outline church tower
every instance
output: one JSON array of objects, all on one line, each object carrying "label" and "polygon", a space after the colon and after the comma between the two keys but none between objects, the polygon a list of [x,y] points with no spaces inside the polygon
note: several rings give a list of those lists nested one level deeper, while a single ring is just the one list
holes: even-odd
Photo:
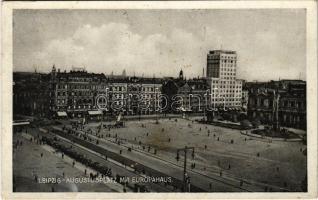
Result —
[{"label": "church tower", "polygon": [[183,74],[183,70],[181,69],[179,73],[179,79],[182,79],[182,81],[184,77]]}]

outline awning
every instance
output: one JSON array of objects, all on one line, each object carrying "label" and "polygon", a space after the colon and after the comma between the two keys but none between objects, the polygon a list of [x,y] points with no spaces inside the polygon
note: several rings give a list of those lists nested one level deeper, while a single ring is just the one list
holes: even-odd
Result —
[{"label": "awning", "polygon": [[67,113],[64,111],[58,111],[57,114],[59,117],[67,117]]},{"label": "awning", "polygon": [[94,110],[96,111],[91,110],[93,111],[88,111],[88,114],[91,115],[102,115],[102,111],[100,110]]},{"label": "awning", "polygon": [[25,121],[23,122],[13,122],[13,126],[27,125],[31,124],[30,123],[29,121]]}]

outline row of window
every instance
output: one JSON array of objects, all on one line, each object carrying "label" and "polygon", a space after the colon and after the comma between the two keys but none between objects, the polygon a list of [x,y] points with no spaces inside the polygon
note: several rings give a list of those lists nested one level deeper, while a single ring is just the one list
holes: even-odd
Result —
[{"label": "row of window", "polygon": [[[284,100],[286,101],[281,101],[280,104],[281,107],[292,108],[304,108],[306,107],[306,103],[301,101],[292,101]],[[271,107],[273,105],[273,101],[270,99],[250,99],[249,101],[250,105],[262,106],[267,107]]]},{"label": "row of window", "polygon": [[[113,86],[109,87],[105,85],[77,85],[73,84],[68,87],[71,89],[105,89],[109,88],[110,91],[127,91],[127,87],[121,86]],[[161,88],[147,87],[143,87],[142,86],[141,91],[150,92],[155,92],[153,91],[158,90]],[[59,89],[68,89],[67,84],[61,84],[56,87]]]},{"label": "row of window", "polygon": [[234,79],[236,74],[237,73],[225,73],[221,72],[220,74],[221,76],[225,75],[232,76]]},{"label": "row of window", "polygon": [[242,87],[239,85],[221,85],[218,87],[223,88],[234,88],[232,89],[236,88],[239,89]]},{"label": "row of window", "polygon": [[219,84],[223,85],[228,84],[226,85],[236,84],[240,86],[241,88],[241,86],[240,82],[236,81],[232,81],[222,80],[218,81],[220,80],[212,80],[212,83],[215,84]]},{"label": "row of window", "polygon": [[236,77],[232,77],[230,76],[231,77],[226,76],[222,76],[223,79],[228,80],[234,80],[235,78]]}]

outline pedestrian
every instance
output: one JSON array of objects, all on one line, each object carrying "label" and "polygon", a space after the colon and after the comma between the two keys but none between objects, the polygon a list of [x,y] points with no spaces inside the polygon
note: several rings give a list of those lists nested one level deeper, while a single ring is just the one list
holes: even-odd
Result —
[{"label": "pedestrian", "polygon": [[207,149],[207,145],[205,145],[204,148]]},{"label": "pedestrian", "polygon": [[229,163],[228,168],[229,169],[231,169],[231,165]]},{"label": "pedestrian", "polygon": [[87,173],[87,169],[85,169],[84,172],[85,176]]},{"label": "pedestrian", "polygon": [[75,161],[73,161],[72,164],[73,168],[75,165]]},{"label": "pedestrian", "polygon": [[65,176],[65,173],[63,171],[62,175],[64,179]]},{"label": "pedestrian", "polygon": [[287,185],[287,182],[284,182],[284,186],[286,189]]},{"label": "pedestrian", "polygon": [[43,153],[40,154],[42,159],[43,156]]},{"label": "pedestrian", "polygon": [[243,185],[243,181],[241,179],[240,181],[240,187],[244,186]]},{"label": "pedestrian", "polygon": [[62,159],[64,159],[64,153],[62,153]]}]

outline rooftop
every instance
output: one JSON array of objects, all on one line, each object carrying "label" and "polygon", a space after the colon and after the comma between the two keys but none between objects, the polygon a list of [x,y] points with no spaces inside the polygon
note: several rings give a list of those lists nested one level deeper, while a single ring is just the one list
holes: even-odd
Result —
[{"label": "rooftop", "polygon": [[223,53],[228,54],[236,54],[236,51],[226,50],[213,50],[208,53],[210,54],[219,54]]}]

